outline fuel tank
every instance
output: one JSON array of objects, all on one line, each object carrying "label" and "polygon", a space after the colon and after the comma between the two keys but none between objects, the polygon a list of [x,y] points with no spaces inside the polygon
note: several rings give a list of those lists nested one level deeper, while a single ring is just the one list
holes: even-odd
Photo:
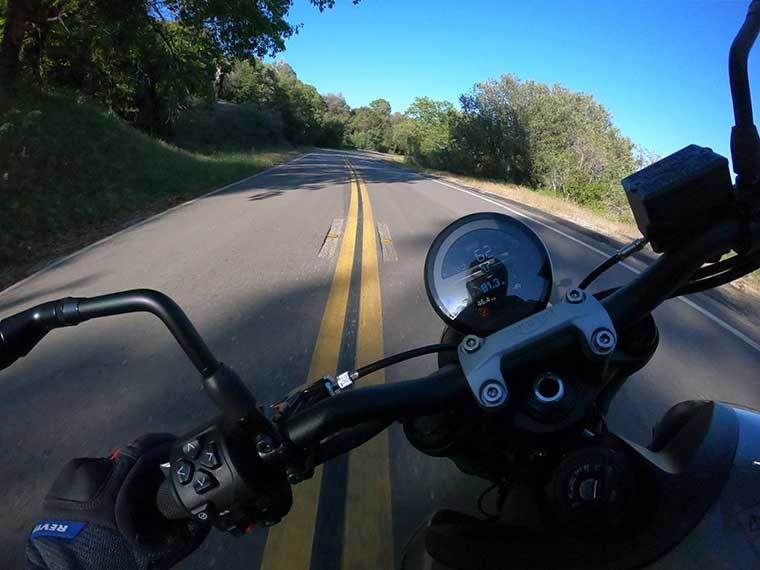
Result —
[{"label": "fuel tank", "polygon": [[641,454],[662,473],[660,488],[656,495],[656,511],[648,527],[613,542],[583,543],[555,536],[527,535],[516,529],[495,530],[495,524],[451,511],[440,511],[431,517],[410,540],[399,563],[400,568],[411,570],[453,570],[463,568],[501,569],[538,568],[645,568],[656,570],[696,567],[703,569],[760,569],[760,413],[733,404],[707,402],[686,419],[679,418],[650,450],[641,449]]}]

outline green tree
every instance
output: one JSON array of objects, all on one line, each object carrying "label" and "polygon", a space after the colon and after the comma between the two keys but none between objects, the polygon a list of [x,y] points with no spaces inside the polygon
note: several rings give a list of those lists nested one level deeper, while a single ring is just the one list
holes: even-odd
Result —
[{"label": "green tree", "polygon": [[346,133],[351,117],[351,111],[342,94],[327,94],[322,97],[325,104],[324,120],[321,135],[318,143],[322,146],[338,148],[345,144]]},{"label": "green tree", "polygon": [[175,22],[146,19],[142,7],[134,2],[114,3],[94,2],[81,5],[80,11],[68,13],[66,28],[58,27],[51,30],[40,63],[46,81],[89,94],[138,126],[148,131],[162,133],[167,132],[176,116],[191,95],[208,99],[213,97],[212,85],[215,69],[214,62],[207,56],[213,45],[208,35],[197,35]]},{"label": "green tree", "polygon": [[375,112],[381,119],[383,121],[390,117],[392,109],[390,104],[387,100],[383,99],[376,99],[371,102],[369,106],[371,110]]},{"label": "green tree", "polygon": [[527,162],[529,152],[524,127],[521,123],[520,108],[519,81],[512,76],[502,76],[501,80],[476,84],[471,92],[460,97],[462,115],[455,124],[453,136],[455,143],[458,164],[466,171],[479,175],[519,182],[529,182],[529,172]]},{"label": "green tree", "polygon": [[[166,132],[178,113],[191,97],[213,98],[213,82],[218,70],[227,71],[231,60],[273,55],[284,49],[284,41],[298,30],[286,19],[293,0],[269,0],[258,2],[247,0],[51,0],[0,0],[3,15],[0,45],[0,72],[12,76],[27,68],[47,81],[84,91],[112,107],[116,112],[149,131]],[[321,10],[334,6],[334,0],[309,0]],[[311,105],[319,107],[313,94],[300,94],[300,99],[311,99]]]},{"label": "green tree", "polygon": [[434,168],[446,168],[449,164],[449,154],[451,150],[451,131],[452,125],[456,118],[456,112],[452,104],[446,101],[435,101],[427,97],[417,97],[407,110],[406,115],[412,124],[411,143],[408,150],[414,159]]},{"label": "green tree", "polygon": [[357,148],[382,151],[387,149],[386,144],[391,126],[391,105],[386,99],[376,99],[367,106],[355,109],[349,128],[350,132],[348,138],[350,143]]},{"label": "green tree", "polygon": [[277,112],[282,119],[283,137],[298,144],[314,144],[337,147],[342,146],[345,129],[351,117],[351,110],[341,95],[320,95],[315,88],[300,81],[291,66],[281,60],[270,65],[252,57],[252,59],[234,61],[220,83],[219,98],[239,104],[253,105],[260,110],[269,109]]},{"label": "green tree", "polygon": [[291,67],[283,61],[279,61],[272,65],[276,79],[273,106],[281,112],[283,118],[286,138],[297,144],[314,144],[320,136],[324,118],[325,104],[317,89],[300,81]]},{"label": "green tree", "polygon": [[218,88],[218,96],[222,99],[237,103],[249,103],[263,107],[272,105],[275,97],[277,78],[275,71],[268,65],[256,59],[235,60],[229,72],[223,75]]},{"label": "green tree", "polygon": [[389,151],[400,154],[410,154],[410,145],[413,144],[414,130],[414,122],[405,115],[401,113],[393,113],[390,118],[391,127],[387,134],[387,138],[384,144]]},{"label": "green tree", "polygon": [[[109,0],[6,0],[3,37],[0,46],[0,64],[8,70],[15,71],[21,66],[21,55],[27,38],[33,39],[40,36],[39,32],[53,24],[63,25],[71,16],[93,5],[121,4],[140,11],[148,18],[173,21],[197,35],[204,34],[209,37],[216,52],[239,58],[258,56],[273,55],[284,49],[284,42],[297,31],[297,27],[286,20],[293,0],[267,0],[263,2],[253,2],[247,0],[122,0],[113,3]],[[334,0],[309,0],[321,10],[334,6]]]},{"label": "green tree", "polygon": [[573,92],[560,85],[549,86],[531,81],[524,82],[512,75],[503,75],[499,79],[476,84],[471,92],[461,97],[462,115],[453,128],[452,145],[461,165],[468,172],[551,189],[579,202],[590,205],[603,205],[616,211],[625,211],[625,200],[618,181],[636,168],[632,143],[615,128],[607,110],[589,95]]}]

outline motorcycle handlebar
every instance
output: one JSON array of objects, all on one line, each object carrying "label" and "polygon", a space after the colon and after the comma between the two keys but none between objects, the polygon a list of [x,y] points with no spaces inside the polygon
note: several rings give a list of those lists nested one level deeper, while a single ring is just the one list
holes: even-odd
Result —
[{"label": "motorcycle handlebar", "polygon": [[395,383],[355,389],[342,393],[318,403],[280,424],[283,435],[297,447],[307,447],[316,444],[326,437],[346,428],[372,421],[392,421],[405,417],[450,409],[469,397],[469,388],[461,369],[455,365],[449,365],[423,378]]},{"label": "motorcycle handlebar", "polygon": [[[446,410],[472,398],[470,390],[460,367],[450,366],[441,369],[425,378],[366,388],[357,388],[322,401],[280,424],[284,437],[301,448],[319,444],[321,440],[343,429],[373,421],[392,421],[405,417]],[[688,282],[702,265],[733,249],[743,249],[742,225],[736,220],[726,220],[716,224],[675,251],[665,253],[633,280],[601,301],[617,330],[624,330],[649,314],[661,303],[671,297]]]},{"label": "motorcycle handlebar", "polygon": [[173,299],[158,291],[147,289],[137,289],[88,298],[66,298],[44,303],[0,320],[0,371],[28,353],[51,331],[58,328],[77,325],[91,319],[140,312],[148,312],[158,317],[170,331],[194,365],[205,379],[218,370],[220,365],[190,320]]},{"label": "motorcycle handlebar", "polygon": [[728,220],[711,227],[676,250],[665,252],[652,264],[632,281],[601,301],[617,330],[624,330],[653,311],[656,307],[669,298],[691,279],[698,269],[707,261],[718,258],[732,249],[740,248],[742,237],[741,224],[735,220]]},{"label": "motorcycle handlebar", "polygon": [[[370,422],[395,421],[399,418],[445,410],[472,398],[461,368],[455,366],[442,369],[425,378],[386,385],[355,389],[320,402],[278,425],[284,436],[298,446],[305,447],[315,444],[343,429]],[[64,299],[43,304],[0,321],[0,369],[26,353],[50,330],[98,317],[142,311],[152,312],[165,323],[196,366],[206,379],[215,380],[214,372],[221,367],[189,320],[172,299],[156,291],[136,290],[87,299]],[[760,234],[760,222],[756,222],[745,234],[739,221],[727,219],[717,223],[677,249],[665,253],[635,279],[604,299],[602,303],[617,330],[623,330],[648,314],[662,302],[675,294],[705,262],[716,259],[731,249],[747,250],[747,237]]]}]

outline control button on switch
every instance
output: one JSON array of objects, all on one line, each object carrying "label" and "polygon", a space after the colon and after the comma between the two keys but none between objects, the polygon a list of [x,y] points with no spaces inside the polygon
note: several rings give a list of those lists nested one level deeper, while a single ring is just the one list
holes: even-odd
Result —
[{"label": "control button on switch", "polygon": [[197,438],[184,443],[182,446],[182,451],[185,457],[192,460],[197,458],[200,451],[200,443]]},{"label": "control button on switch", "polygon": [[206,445],[201,454],[200,463],[204,466],[213,469],[219,467],[220,463],[219,457],[217,451],[216,446],[212,441]]},{"label": "control button on switch", "polygon": [[189,461],[180,460],[175,464],[174,468],[174,472],[177,480],[180,484],[184,485],[190,482],[193,472],[193,466]]},{"label": "control button on switch", "polygon": [[206,523],[210,523],[213,515],[213,506],[209,503],[203,503],[202,505],[192,510],[191,513],[198,521]]},{"label": "control button on switch", "polygon": [[206,492],[212,488],[216,486],[216,481],[212,475],[203,470],[199,470],[196,474],[193,482],[193,486],[197,494],[202,494]]}]

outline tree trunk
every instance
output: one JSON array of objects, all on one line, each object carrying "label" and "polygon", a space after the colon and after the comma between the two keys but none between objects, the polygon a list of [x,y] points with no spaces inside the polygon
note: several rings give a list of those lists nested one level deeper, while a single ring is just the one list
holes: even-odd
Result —
[{"label": "tree trunk", "polygon": [[42,55],[44,51],[51,26],[51,21],[45,13],[39,18],[38,23],[33,24],[30,34],[30,39],[24,49],[23,60],[28,68],[31,69],[36,78],[40,79],[42,75]]},{"label": "tree trunk", "polygon": [[2,41],[0,43],[0,70],[10,74],[16,74],[21,67],[20,55],[26,29],[27,20],[29,16],[29,8],[27,0],[8,0],[5,24],[4,25]]}]

